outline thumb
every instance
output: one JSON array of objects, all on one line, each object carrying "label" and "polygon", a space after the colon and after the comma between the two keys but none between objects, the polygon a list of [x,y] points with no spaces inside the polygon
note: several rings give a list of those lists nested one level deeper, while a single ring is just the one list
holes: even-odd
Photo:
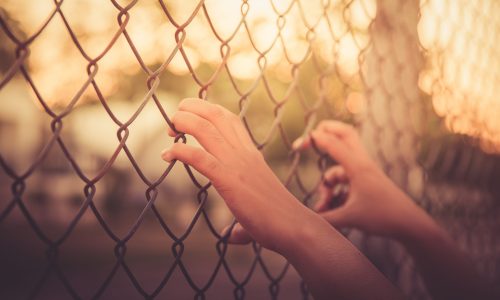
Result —
[{"label": "thumb", "polygon": [[[236,223],[233,228],[227,241],[230,244],[247,244],[253,241],[253,239],[247,231],[238,223]],[[223,237],[227,234],[231,227],[231,225],[227,225],[223,230],[221,234]]]},{"label": "thumb", "polygon": [[319,214],[321,216],[327,221],[335,227],[339,229],[342,228],[351,227],[354,225],[353,224],[349,207],[344,205],[338,208],[324,212]]},{"label": "thumb", "polygon": [[318,189],[318,200],[314,206],[314,210],[318,213],[328,210],[331,198],[333,194],[332,189],[325,187],[323,183]]}]

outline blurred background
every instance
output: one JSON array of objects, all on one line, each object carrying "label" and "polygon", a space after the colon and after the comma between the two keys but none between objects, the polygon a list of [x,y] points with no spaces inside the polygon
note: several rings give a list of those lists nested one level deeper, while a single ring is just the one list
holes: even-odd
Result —
[{"label": "blurred background", "polygon": [[[368,148],[390,177],[443,225],[470,256],[485,279],[500,283],[500,99],[500,48],[500,3],[494,0],[472,1],[289,0],[125,1],[56,1],[0,0],[0,299],[38,299],[103,298],[138,299],[156,297],[163,299],[303,299],[310,297],[294,269],[281,257],[256,245],[223,247],[218,234],[233,218],[214,189],[202,187],[209,182],[190,167],[177,163],[171,169],[160,157],[160,152],[175,142],[167,133],[169,118],[184,97],[199,97],[224,106],[241,116],[256,145],[261,149],[271,167],[298,199],[308,205],[315,202],[315,190],[327,165],[316,152],[292,153],[290,142],[307,134],[321,119],[336,119],[355,124]],[[409,257],[397,243],[353,230],[344,232],[410,299],[429,299]],[[190,136],[187,143],[197,144]]]}]

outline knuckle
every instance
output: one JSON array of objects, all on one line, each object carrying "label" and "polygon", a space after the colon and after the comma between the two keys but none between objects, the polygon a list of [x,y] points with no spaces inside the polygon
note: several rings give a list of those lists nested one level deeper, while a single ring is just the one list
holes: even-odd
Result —
[{"label": "knuckle", "polygon": [[189,98],[185,98],[183,99],[179,102],[178,108],[180,109],[182,109],[186,108],[190,99]]},{"label": "knuckle", "polygon": [[211,171],[212,172],[218,169],[219,167],[219,163],[215,160],[209,160],[206,165],[207,169]]},{"label": "knuckle", "polygon": [[179,152],[180,152],[180,148],[182,147],[179,143],[175,143],[171,146],[170,151],[174,157],[177,157]]},{"label": "knuckle", "polygon": [[345,123],[336,121],[338,122],[333,123],[338,127],[339,135],[341,136],[349,138],[353,137],[357,135],[357,132],[355,128],[350,124]]},{"label": "knuckle", "polygon": [[322,142],[324,138],[324,133],[318,130],[313,130],[315,131],[311,132],[311,138],[313,143],[317,144]]},{"label": "knuckle", "polygon": [[205,151],[199,148],[195,148],[191,153],[191,161],[194,163],[199,163],[204,161],[206,157],[206,155]]},{"label": "knuckle", "polygon": [[327,125],[328,127],[329,121],[325,120],[321,120],[323,121],[320,121],[317,127],[317,129],[322,129],[326,127]]},{"label": "knuckle", "polygon": [[203,131],[211,129],[212,125],[207,121],[204,119],[201,118],[196,121],[195,129]]},{"label": "knuckle", "polygon": [[209,113],[211,117],[216,118],[221,118],[225,117],[225,110],[222,106],[218,104],[214,104],[211,108]]}]

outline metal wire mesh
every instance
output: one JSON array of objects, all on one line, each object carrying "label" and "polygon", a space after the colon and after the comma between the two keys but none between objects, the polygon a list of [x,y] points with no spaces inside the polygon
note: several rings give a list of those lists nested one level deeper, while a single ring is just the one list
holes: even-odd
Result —
[{"label": "metal wire mesh", "polygon": [[[231,298],[248,299],[249,285],[261,269],[272,300],[286,292],[279,288],[293,271],[286,262],[269,261],[259,245],[249,245],[251,259],[247,269],[237,276],[227,255],[230,248],[219,233],[215,190],[189,166],[160,165],[159,152],[139,151],[134,136],[143,136],[147,146],[169,138],[165,133],[176,103],[167,99],[195,96],[227,106],[241,116],[256,146],[262,150],[287,187],[308,206],[329,163],[316,153],[298,153],[291,150],[291,140],[307,134],[321,118],[336,118],[358,125],[366,144],[391,178],[450,231],[462,248],[473,256],[482,274],[498,282],[499,244],[495,234],[498,230],[498,188],[500,136],[498,89],[500,52],[494,45],[499,39],[499,4],[494,1],[307,1],[245,1],[127,2],[112,0],[108,3],[75,4],[70,1],[47,3],[43,22],[28,22],[34,12],[44,9],[28,2],[6,2],[0,18],[3,55],[0,97],[5,113],[0,113],[0,147],[1,184],[0,231],[8,232],[23,221],[34,234],[25,237],[41,241],[45,257],[43,270],[23,289],[22,298],[40,298],[50,278],[56,278],[71,298],[108,298],[110,286],[120,272],[125,273],[138,298],[171,297],[179,287],[167,285],[178,274],[196,300],[208,297],[222,273],[232,286]],[[113,248],[114,261],[95,288],[83,291],[66,272],[60,253],[81,224],[93,219],[106,234],[97,242]],[[397,244],[350,230],[346,234],[412,299],[428,298],[409,257]],[[47,228],[38,213],[48,208],[37,207],[36,189],[52,189],[49,178],[59,167],[75,175],[81,201],[66,223],[57,224],[57,235]],[[152,222],[161,228],[160,244],[168,245],[172,258],[154,283],[144,283],[135,273],[128,250],[136,234]],[[130,222],[122,231],[114,229],[100,202],[112,176],[116,176],[116,189],[129,191],[129,183],[142,192],[138,215],[126,215]],[[28,118],[40,118],[39,127],[50,124],[50,129],[26,136],[37,155],[20,149],[9,137],[21,132],[6,121],[19,118],[15,111],[27,110],[10,92],[20,88],[30,92],[37,108]],[[217,255],[202,280],[193,279],[193,269],[187,266],[188,239],[203,220]],[[193,195],[196,206],[179,231],[172,228],[177,211],[169,199],[177,196],[164,186],[176,186],[175,169],[187,175],[197,191]],[[75,133],[84,131],[95,145],[116,137],[116,141],[103,156],[81,148]],[[107,136],[100,119],[92,120],[93,109],[79,118],[75,116],[89,107],[101,109],[117,137]],[[117,165],[125,163],[125,173],[134,175],[132,184],[115,174]],[[123,113],[116,98],[133,98],[131,108]],[[308,298],[307,286],[297,280],[299,298]],[[127,92],[128,85],[139,86],[138,82],[146,86]],[[145,128],[143,118],[156,120]],[[159,247],[151,239],[145,248]],[[156,156],[148,165],[142,157]],[[187,142],[187,136],[169,142]],[[153,164],[159,172],[144,170]],[[11,240],[4,233],[3,246]]]}]

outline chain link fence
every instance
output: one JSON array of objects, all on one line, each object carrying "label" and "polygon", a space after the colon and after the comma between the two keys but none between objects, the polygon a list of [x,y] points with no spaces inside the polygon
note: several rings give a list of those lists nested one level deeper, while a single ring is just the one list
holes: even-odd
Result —
[{"label": "chain link fence", "polygon": [[[500,136],[499,67],[500,3],[493,1],[387,1],[365,0],[339,1],[161,1],[19,1],[3,0],[0,12],[0,221],[2,298],[55,299],[59,298],[202,299],[310,299],[305,285],[285,260],[254,243],[248,246],[227,246],[220,232],[233,218],[209,182],[189,166],[178,163],[166,164],[159,158],[161,150],[175,142],[195,143],[190,136],[175,140],[167,135],[171,117],[182,97],[199,97],[222,105],[239,114],[253,140],[286,186],[306,205],[311,204],[329,162],[315,152],[299,153],[292,151],[291,141],[306,135],[321,119],[339,119],[357,126],[369,150],[391,178],[451,232],[458,245],[472,257],[482,275],[489,280],[499,282],[499,221]],[[408,255],[397,243],[353,230],[344,232],[411,300],[429,298]]]}]

